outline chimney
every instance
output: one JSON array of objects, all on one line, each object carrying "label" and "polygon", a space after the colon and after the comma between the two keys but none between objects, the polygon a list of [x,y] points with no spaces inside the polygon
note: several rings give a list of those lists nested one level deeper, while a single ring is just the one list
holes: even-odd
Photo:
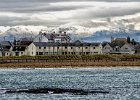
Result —
[{"label": "chimney", "polygon": [[114,40],[114,37],[111,36],[111,42],[115,41]]}]

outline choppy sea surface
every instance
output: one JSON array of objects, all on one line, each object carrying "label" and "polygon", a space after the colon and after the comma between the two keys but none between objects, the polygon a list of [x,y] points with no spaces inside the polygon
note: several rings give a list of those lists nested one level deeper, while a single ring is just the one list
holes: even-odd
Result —
[{"label": "choppy sea surface", "polygon": [[[97,68],[79,69],[81,68],[65,69],[57,68],[55,69],[0,69],[0,100],[140,100],[140,68]],[[8,90],[13,89],[31,89],[34,88],[55,88],[84,89],[88,90],[97,89],[95,90],[101,89],[110,92],[107,94],[98,93],[86,95],[74,95],[67,93],[57,94],[41,93],[37,94],[29,93],[8,93],[4,92],[8,89]]]}]

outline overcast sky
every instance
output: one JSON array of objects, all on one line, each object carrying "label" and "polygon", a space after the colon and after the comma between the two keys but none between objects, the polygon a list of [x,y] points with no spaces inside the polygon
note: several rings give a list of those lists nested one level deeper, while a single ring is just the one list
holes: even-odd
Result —
[{"label": "overcast sky", "polygon": [[25,25],[40,25],[53,26],[57,26],[76,21],[96,20],[105,20],[108,18],[133,16],[138,15],[140,12],[140,0],[0,0],[0,26],[6,26]]}]

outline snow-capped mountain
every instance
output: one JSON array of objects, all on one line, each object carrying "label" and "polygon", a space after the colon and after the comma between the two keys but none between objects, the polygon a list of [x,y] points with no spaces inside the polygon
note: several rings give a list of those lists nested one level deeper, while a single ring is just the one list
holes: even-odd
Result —
[{"label": "snow-capped mountain", "polygon": [[106,41],[110,41],[111,37],[113,37],[117,38],[117,37],[121,38],[125,38],[129,36],[130,37],[132,38],[130,39],[135,39],[135,40],[140,42],[140,31],[136,30],[128,30],[130,31],[126,30],[128,31],[124,30],[121,29],[116,31],[114,30],[115,31],[110,31],[104,30],[95,32],[94,34],[86,37],[83,37],[82,40],[88,42],[99,42]]},{"label": "snow-capped mountain", "polygon": [[[1,36],[0,40],[4,40],[4,39],[6,40],[10,40],[11,41],[15,39],[16,38],[17,39],[25,37],[33,37],[37,35],[40,31],[40,30],[47,29],[47,27],[43,26],[20,26],[6,27],[7,28],[1,26],[0,29],[0,38]],[[5,28],[5,30],[3,29]]]},{"label": "snow-capped mountain", "polygon": [[93,20],[81,21],[77,21],[65,24],[58,27],[54,27],[38,26],[17,26],[9,27],[11,26],[3,27],[5,26],[0,26],[0,40],[3,40],[4,38],[8,40],[13,40],[16,36],[16,38],[27,37],[33,37],[35,36],[42,30],[46,31],[50,33],[55,31],[57,33],[61,30],[67,32],[67,34],[71,36],[73,40],[82,39],[80,40],[87,41],[99,41],[110,40],[111,35],[112,36],[117,37],[123,37],[132,36],[130,37],[137,39],[135,40],[140,40],[139,38],[140,34],[140,20],[139,22],[140,15],[136,16],[138,17],[132,17],[134,16],[127,18],[108,18],[105,20]]},{"label": "snow-capped mountain", "polygon": [[93,41],[103,41],[110,40],[111,36],[118,37],[125,37],[130,36],[132,38],[137,39],[135,40],[140,41],[140,37],[139,39],[140,33],[140,21],[137,19],[140,18],[140,16],[138,16],[135,18],[131,17],[127,18],[108,18],[107,20],[101,21],[83,21],[71,23],[65,25],[59,26],[62,28],[69,29],[69,30],[72,34],[72,30],[74,29],[74,33],[78,34],[79,37],[84,41],[92,42]]}]

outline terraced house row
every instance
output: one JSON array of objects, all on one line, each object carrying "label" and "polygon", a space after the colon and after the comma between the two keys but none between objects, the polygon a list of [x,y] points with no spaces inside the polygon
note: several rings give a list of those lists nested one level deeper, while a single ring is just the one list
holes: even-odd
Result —
[{"label": "terraced house row", "polygon": [[5,41],[1,41],[0,44],[0,56],[34,56],[41,55],[60,54],[86,54],[92,54],[90,55],[97,54],[132,54],[139,53],[140,51],[140,44],[133,39],[131,41],[130,37],[124,38],[111,38],[111,42],[95,43],[88,43],[77,40],[77,41],[72,42],[71,38],[64,32],[60,32],[59,34],[53,33],[48,33],[40,32],[34,39],[28,38],[23,38],[17,41],[16,39],[14,42]]}]

